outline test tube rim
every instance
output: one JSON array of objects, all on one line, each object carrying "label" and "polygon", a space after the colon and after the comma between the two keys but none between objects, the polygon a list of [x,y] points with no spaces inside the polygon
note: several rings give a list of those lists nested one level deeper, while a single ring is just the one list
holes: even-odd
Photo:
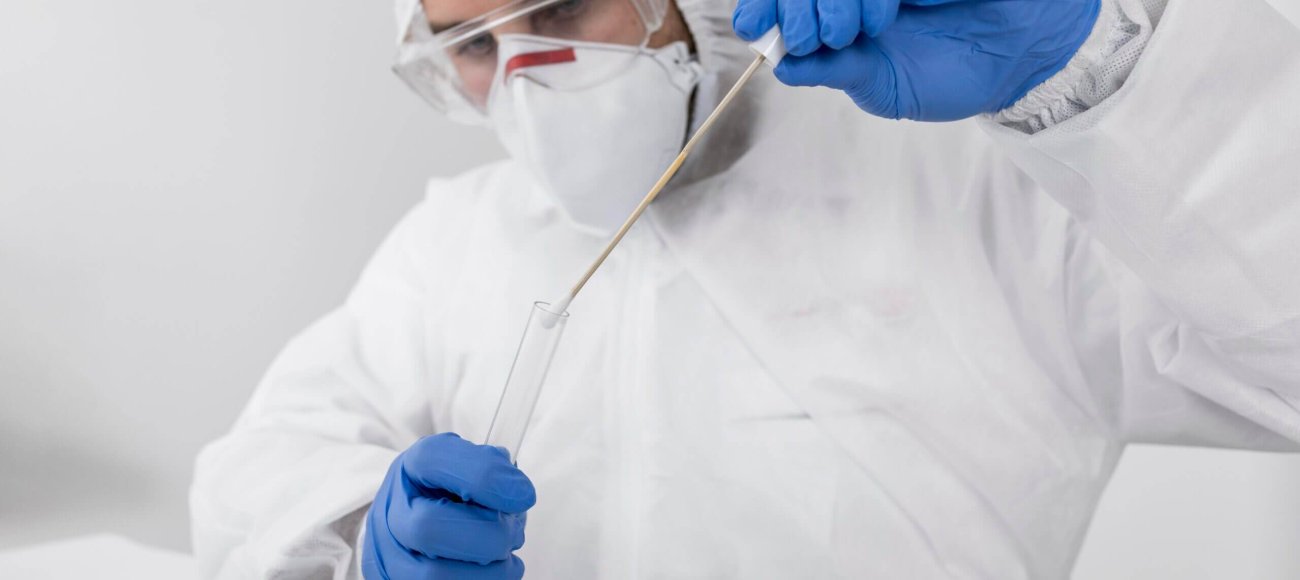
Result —
[{"label": "test tube rim", "polygon": [[558,318],[568,319],[570,315],[567,310],[558,313],[551,309],[552,304],[544,301],[535,301],[533,305],[544,312]]}]

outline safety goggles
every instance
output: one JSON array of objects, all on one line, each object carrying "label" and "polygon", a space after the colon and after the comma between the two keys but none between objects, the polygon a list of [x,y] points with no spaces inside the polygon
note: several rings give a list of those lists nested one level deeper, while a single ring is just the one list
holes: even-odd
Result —
[{"label": "safety goggles", "polygon": [[[438,110],[460,120],[481,120],[494,84],[513,74],[528,74],[529,69],[558,65],[571,66],[570,74],[552,76],[547,82],[555,90],[578,90],[598,84],[625,70],[639,50],[620,50],[580,63],[574,51],[563,47],[566,42],[595,43],[642,49],[663,21],[667,0],[515,0],[493,4],[485,13],[481,8],[484,3],[472,0],[428,0],[428,10],[416,1],[400,46],[394,71],[418,94]],[[508,34],[560,41],[551,49],[505,54],[498,47]]]}]

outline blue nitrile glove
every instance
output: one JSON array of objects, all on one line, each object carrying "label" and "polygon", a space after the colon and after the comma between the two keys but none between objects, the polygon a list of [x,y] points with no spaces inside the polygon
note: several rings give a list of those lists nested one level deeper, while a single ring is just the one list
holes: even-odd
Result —
[{"label": "blue nitrile glove", "polygon": [[824,86],[842,90],[862,109],[880,117],[935,121],[954,120],[1005,109],[1065,66],[1089,35],[1099,13],[1101,0],[740,0],[732,21],[739,37],[751,42],[779,23],[789,55],[774,69],[779,80],[791,86]]},{"label": "blue nitrile glove", "polygon": [[367,580],[522,579],[525,566],[512,552],[524,544],[525,511],[534,505],[536,496],[532,483],[510,460],[504,449],[474,444],[451,432],[422,438],[395,459],[369,510],[364,538],[361,570]]}]

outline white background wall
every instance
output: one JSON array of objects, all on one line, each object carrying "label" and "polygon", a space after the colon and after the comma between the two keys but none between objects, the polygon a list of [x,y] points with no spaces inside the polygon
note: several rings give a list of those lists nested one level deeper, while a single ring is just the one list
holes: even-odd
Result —
[{"label": "white background wall", "polygon": [[0,545],[14,545],[101,527],[178,549],[188,544],[184,503],[193,454],[227,428],[271,358],[288,337],[341,300],[366,258],[398,216],[418,198],[427,175],[455,173],[497,153],[490,135],[451,126],[431,113],[388,71],[394,38],[391,4],[384,1],[278,0],[273,2],[216,0],[0,0]]},{"label": "white background wall", "polygon": [[[289,336],[341,300],[364,260],[402,211],[419,197],[426,176],[455,173],[501,153],[487,133],[450,125],[429,112],[388,72],[393,32],[389,2],[160,0],[4,0],[0,2],[0,549],[95,531],[113,532],[179,550],[188,545],[185,499],[193,453],[227,428],[273,355]],[[1136,448],[1126,457],[1093,529],[1076,578],[1279,578],[1300,576],[1300,457],[1203,450]]]}]

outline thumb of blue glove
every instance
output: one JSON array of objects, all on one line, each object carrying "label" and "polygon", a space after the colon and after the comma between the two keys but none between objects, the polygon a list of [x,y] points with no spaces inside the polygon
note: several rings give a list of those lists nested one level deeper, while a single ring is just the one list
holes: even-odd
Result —
[{"label": "thumb of blue glove", "polygon": [[[860,10],[844,10],[842,0],[805,3],[817,9],[793,10],[797,0],[740,0],[733,23],[742,39],[763,34],[759,27],[771,21],[780,24],[787,46],[796,46],[774,71],[779,80],[791,86],[824,86],[844,91],[862,109],[876,116],[930,121],[949,121],[1005,109],[1058,71],[1062,70],[1091,32],[1100,10],[1100,0],[859,0]],[[843,28],[856,25],[857,37],[843,46]]]}]

